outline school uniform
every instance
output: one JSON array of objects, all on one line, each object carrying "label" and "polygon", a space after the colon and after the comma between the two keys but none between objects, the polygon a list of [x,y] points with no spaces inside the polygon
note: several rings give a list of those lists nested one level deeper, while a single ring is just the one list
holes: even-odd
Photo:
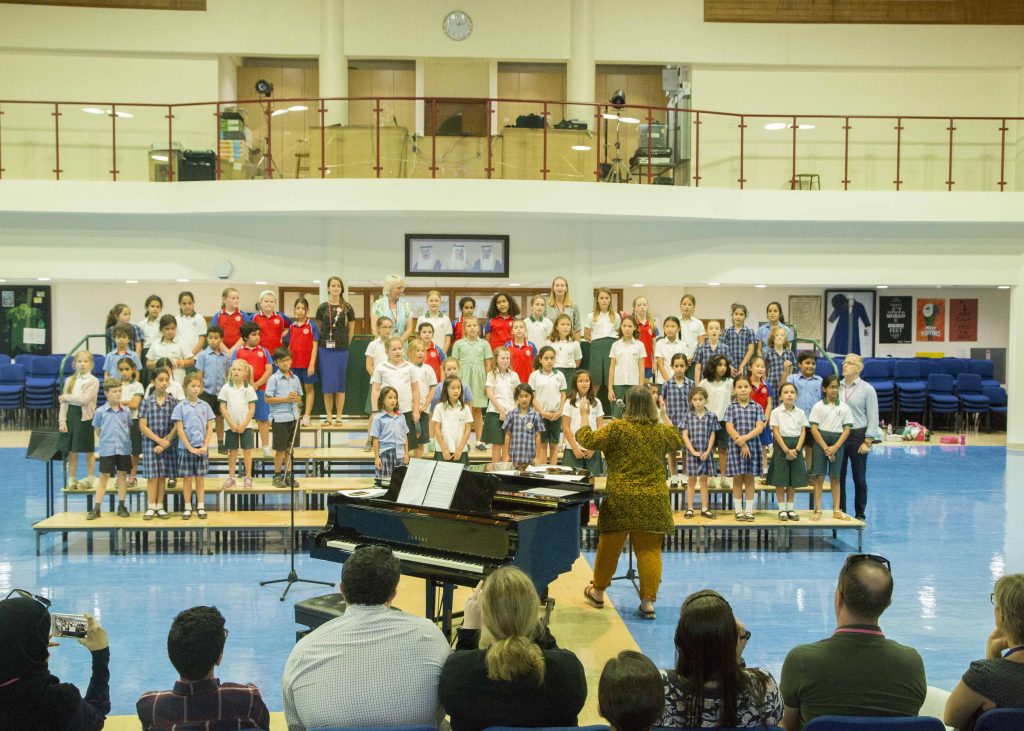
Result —
[{"label": "school uniform", "polygon": [[504,441],[504,434],[499,409],[495,407],[495,401],[506,414],[515,409],[514,388],[522,382],[519,375],[515,371],[511,370],[506,373],[500,373],[496,370],[492,370],[487,376],[486,387],[493,390],[493,399],[489,399],[489,403],[484,418],[482,442],[494,445],[501,445]]},{"label": "school uniform", "polygon": [[669,380],[672,380],[672,360],[675,355],[679,353],[684,353],[684,344],[677,338],[674,340],[670,340],[666,337],[662,337],[656,341],[654,351],[655,359],[655,382],[659,384],[665,383],[666,379],[662,376],[660,371],[657,367],[657,360],[661,359],[665,368],[669,373]]},{"label": "school uniform", "polygon": [[[181,422],[187,443],[197,449],[203,445],[206,435],[208,423],[215,418],[212,410],[205,401],[198,400],[194,403],[187,400],[176,403],[171,416],[172,422]],[[208,454],[195,454],[187,450],[184,442],[179,441],[178,458],[176,467],[177,477],[205,477],[208,470]]]},{"label": "school uniform", "polygon": [[473,424],[472,410],[466,403],[459,408],[454,408],[446,401],[434,408],[431,417],[432,422],[439,424],[440,438],[434,438],[434,456],[435,460],[443,461],[442,442],[454,456],[453,460],[468,463],[467,445],[460,453],[455,454],[456,449],[462,440],[466,424]]},{"label": "school uniform", "polygon": [[695,383],[687,377],[681,384],[673,378],[663,384],[661,390],[661,395],[665,402],[665,409],[672,424],[681,431],[686,414],[690,409],[689,398]]},{"label": "school uniform", "polygon": [[[716,355],[722,355],[727,358],[731,357],[723,342],[720,339],[717,344],[713,346],[710,341],[706,341],[696,348],[691,365],[697,365],[699,373],[703,374],[703,370],[707,363]],[[739,364],[734,363],[730,360],[730,366]]]},{"label": "school uniform", "polygon": [[442,364],[446,357],[442,348],[432,341],[423,351],[423,364],[430,368],[433,372],[435,377],[435,382],[440,382],[442,379]]},{"label": "school uniform", "polygon": [[[272,356],[269,350],[261,345],[251,348],[244,345],[236,349],[234,359],[239,359],[251,364],[253,372],[252,379],[254,384],[260,380],[268,368],[274,368]],[[262,386],[255,387],[257,392],[257,401],[254,419],[258,421],[269,421],[269,407],[265,400],[266,390],[266,382]]]},{"label": "school uniform", "polygon": [[[444,380],[441,380],[436,387],[431,402],[431,410],[434,410],[443,399],[444,394],[442,393],[444,386]],[[466,383],[459,378],[463,388],[462,393],[463,399],[467,405],[471,403],[473,396],[472,391]]]},{"label": "school uniform", "polygon": [[231,357],[220,350],[215,351],[208,346],[196,356],[196,368],[202,373],[203,381],[203,392],[199,398],[209,404],[217,415],[219,412],[219,401],[218,396],[226,381],[227,372]]},{"label": "school uniform", "polygon": [[429,323],[433,329],[432,342],[441,353],[444,353],[445,342],[447,338],[453,335],[452,321],[442,314],[437,317],[432,317],[426,314],[417,319],[417,328],[424,323]]},{"label": "school uniform", "polygon": [[699,342],[699,338],[705,336],[705,328],[703,322],[694,316],[687,320],[680,318],[680,330],[679,339],[683,344],[685,348],[683,352],[687,355],[688,361],[693,362],[695,353]]},{"label": "school uniform", "polygon": [[74,386],[69,389],[70,379],[66,382],[64,393],[69,399],[59,405],[58,424],[66,428],[65,432],[60,433],[57,444],[63,453],[92,453],[95,448],[92,420],[96,410],[99,385],[98,379],[90,373],[76,374]]},{"label": "school uniform", "polygon": [[540,432],[543,441],[547,421],[531,406],[525,414],[520,412],[518,408],[508,413],[502,427],[509,436],[509,456],[514,465],[532,464],[536,458],[536,434]]},{"label": "school uniform", "polygon": [[[531,375],[528,382],[534,391],[536,401],[544,412],[559,411],[561,395],[567,391],[567,384],[564,376],[559,370],[554,370],[549,374],[537,369]],[[561,420],[560,415],[553,419],[544,419],[544,434],[543,441],[557,444],[560,440],[561,434]]]},{"label": "school uniform", "polygon": [[[726,477],[745,475],[760,475],[762,471],[762,451],[757,440],[747,442],[749,456],[743,456],[742,447],[730,438],[727,450]],[[732,424],[734,429],[741,437],[755,429],[759,425],[764,423],[764,413],[762,407],[755,402],[748,400],[747,405],[742,405],[737,402],[731,403],[727,410],[725,421]]]},{"label": "school uniform", "polygon": [[[603,457],[599,451],[595,451],[591,457],[582,460],[577,458],[568,442],[567,442],[562,454],[562,464],[572,467],[585,469],[595,476],[604,475]],[[571,400],[567,399],[563,407],[562,416],[569,418],[569,430],[574,436],[583,425],[579,403],[573,404]],[[598,419],[604,416],[603,407],[600,400],[595,399],[590,408],[587,426],[595,433],[598,429]]]},{"label": "school uniform", "polygon": [[250,321],[248,315],[244,312],[240,310],[236,310],[232,313],[227,313],[226,309],[223,308],[211,318],[210,325],[222,327],[223,333],[223,342],[230,350],[240,339],[240,329],[243,324]]},{"label": "school uniform", "polygon": [[542,343],[548,340],[553,329],[553,321],[545,316],[537,318],[531,315],[524,319],[527,331],[527,340],[536,343]]},{"label": "school uniform", "polygon": [[158,403],[155,395],[149,395],[143,400],[139,410],[139,420],[146,420],[148,429],[161,438],[166,437],[173,445],[157,454],[155,450],[158,444],[147,437],[142,441],[142,450],[141,473],[144,478],[165,478],[174,477],[177,473],[177,456],[173,444],[175,437],[171,430],[173,426],[172,416],[179,400],[168,392],[162,405]]},{"label": "school uniform", "polygon": [[[132,418],[130,436],[131,455],[140,455],[142,452],[142,440],[141,433],[138,422],[139,412],[139,407],[129,410]],[[129,402],[137,396],[144,396],[144,389],[141,383],[137,381],[122,382],[121,391],[121,400],[122,404]],[[140,399],[140,408],[142,402]]]},{"label": "school uniform", "polygon": [[122,406],[115,410],[107,402],[95,411],[92,428],[100,430],[98,449],[100,459],[99,474],[112,475],[118,472],[129,472],[131,468],[131,440],[130,436],[132,420],[130,410]]},{"label": "school uniform", "polygon": [[291,321],[282,312],[274,312],[270,315],[265,315],[261,310],[253,314],[250,321],[261,329],[260,345],[268,349],[272,353],[282,345],[285,332],[291,326]]},{"label": "school uniform", "polygon": [[234,431],[227,431],[225,435],[225,447],[229,450],[241,449],[246,450],[255,448],[255,437],[251,421],[246,422],[249,406],[257,401],[256,391],[252,386],[247,384],[237,387],[232,384],[224,384],[218,393],[218,402],[224,404],[230,420],[236,424],[244,424],[245,428],[241,434]]},{"label": "school uniform", "polygon": [[730,325],[723,333],[721,339],[727,349],[729,360],[738,369],[746,355],[748,348],[752,347],[751,358],[756,354],[757,337],[751,328],[743,324],[739,330]]},{"label": "school uniform", "polygon": [[538,349],[533,341],[527,340],[522,345],[517,345],[511,340],[505,343],[505,347],[509,350],[510,358],[510,368],[515,372],[522,383],[527,382],[534,369],[534,365]]},{"label": "school uniform", "polygon": [[588,371],[590,372],[592,385],[595,389],[599,386],[608,385],[608,377],[611,348],[618,338],[618,332],[621,322],[620,316],[613,312],[607,312],[596,314],[589,312],[584,319],[584,328],[590,330],[590,347],[588,359]]},{"label": "school uniform", "polygon": [[[844,429],[853,425],[853,415],[848,405],[841,401],[837,403],[826,403],[822,400],[813,405],[809,421],[811,425],[816,425],[827,446],[833,446],[842,435]],[[837,484],[840,476],[840,468],[844,457],[845,443],[834,453],[834,461],[829,461],[820,445],[814,440],[812,467],[809,475],[820,476],[828,476],[831,484]]]},{"label": "school uniform", "polygon": [[319,331],[314,321],[308,318],[303,322],[292,322],[285,333],[284,340],[292,356],[292,370],[304,384],[315,384],[318,380],[316,373],[309,375],[308,371],[312,358],[313,345],[320,339]]},{"label": "school uniform", "polygon": [[162,335],[159,325],[159,317],[155,320],[149,320],[148,317],[136,323],[143,335],[143,353],[161,339]]},{"label": "school uniform", "polygon": [[403,462],[405,454],[406,438],[410,434],[405,418],[401,413],[381,412],[376,416],[370,429],[369,437],[378,439],[378,454],[381,461],[381,467],[375,469],[376,478],[390,477],[395,467]]},{"label": "school uniform", "polygon": [[544,344],[553,348],[555,352],[555,359],[554,368],[563,374],[567,384],[572,382],[578,362],[582,360],[582,350],[579,342],[575,340],[567,340],[553,341],[549,340]]},{"label": "school uniform", "polygon": [[[141,346],[145,339],[141,329],[137,325],[130,323],[117,323],[120,324],[125,324],[131,329],[132,333],[128,345],[128,349],[134,352],[137,344]],[[106,329],[106,351],[109,352],[116,349],[116,344],[114,336],[114,326],[111,326]]]},{"label": "school uniform", "polygon": [[733,387],[733,379],[726,378],[720,381],[711,381],[707,379],[702,380],[699,385],[707,391],[708,395],[706,408],[715,414],[719,422],[719,426],[716,439],[716,447],[725,449],[730,441],[725,428],[726,413],[731,402]]},{"label": "school uniform", "polygon": [[[426,397],[439,383],[437,376],[431,367],[424,363],[417,366],[413,364],[414,374],[419,387],[421,405]],[[413,431],[409,436],[409,442],[410,448],[428,444],[430,440],[429,433],[429,427],[430,413],[429,409],[421,409],[419,424],[418,435]]]},{"label": "school uniform", "polygon": [[488,322],[487,334],[488,340],[492,350],[509,341],[512,337],[512,324],[515,318],[510,315],[492,317]]},{"label": "school uniform", "polygon": [[196,347],[199,343],[201,338],[207,334],[207,324],[204,317],[195,313],[191,316],[187,316],[180,313],[175,316],[177,324],[177,335],[180,340],[188,348],[190,353],[194,352]]},{"label": "school uniform", "polygon": [[792,384],[796,387],[797,395],[795,406],[801,409],[809,418],[812,408],[822,399],[822,384],[823,380],[821,376],[817,375],[806,377],[799,373],[795,373],[788,377],[787,382]]},{"label": "school uniform", "polygon": [[[768,384],[766,380],[762,380],[761,384],[755,388],[752,382],[750,396],[751,400],[757,403],[762,407],[766,421],[771,416],[767,408],[769,399],[774,400],[775,396],[774,389]],[[771,446],[773,439],[770,428],[766,427],[759,436],[758,441],[763,446]]]},{"label": "school uniform", "polygon": [[[793,460],[787,459],[783,451],[775,445],[768,474],[767,484],[777,487],[789,488],[802,487],[808,485],[806,463],[802,455],[798,454]],[[772,429],[778,428],[780,436],[788,448],[795,449],[800,437],[809,424],[805,413],[800,409],[795,407],[788,411],[783,404],[773,409],[769,422]]]},{"label": "school uniform", "polygon": [[[405,418],[410,433],[414,435],[418,427],[413,421],[413,411],[414,407],[412,385],[419,382],[416,373],[416,367],[407,361],[402,361],[398,366],[388,361],[376,367],[371,379],[371,386],[378,383],[383,391],[384,386],[390,386],[396,390],[398,399],[398,408]],[[374,404],[376,411],[380,411],[380,404]],[[421,400],[424,395],[420,394]]]},{"label": "school uniform", "polygon": [[[717,417],[712,411],[706,409],[702,418],[691,410],[686,413],[682,421],[681,430],[685,432],[692,446],[700,453],[707,449],[709,439],[719,431],[720,423]],[[701,460],[686,449],[686,475],[691,476],[701,476],[716,477],[719,473],[713,450],[706,460]]]},{"label": "school uniform", "polygon": [[[387,362],[388,358],[385,343],[380,337],[376,337],[367,347],[365,353],[366,358],[372,359],[373,372],[381,364]],[[365,412],[371,414],[377,411],[377,404],[372,404],[372,385],[367,391]],[[372,371],[369,376],[372,380]]]},{"label": "school uniform", "polygon": [[786,363],[794,364],[795,358],[793,351],[788,348],[780,353],[773,348],[768,348],[763,351],[762,355],[766,364],[766,372],[765,379],[772,387],[779,394],[783,382],[782,378]]},{"label": "school uniform", "polygon": [[458,340],[452,350],[452,356],[458,359],[462,380],[471,387],[474,395],[473,401],[470,405],[476,408],[485,408],[487,404],[485,389],[486,374],[485,361],[493,358],[493,352],[488,342],[479,336],[474,342],[465,338]]},{"label": "school uniform", "polygon": [[755,334],[757,339],[761,343],[762,349],[762,353],[767,350],[773,348],[773,344],[769,343],[770,331],[775,327],[780,327],[786,332],[787,340],[792,343],[795,336],[795,331],[787,324],[779,322],[774,326],[767,322],[759,326]]},{"label": "school uniform", "polygon": [[[178,360],[186,360],[193,357],[191,348],[187,347],[177,336],[171,342],[161,339],[151,345],[148,350],[147,360],[158,361],[163,358],[169,359],[174,363]],[[183,384],[186,373],[185,368],[173,365],[172,376],[176,382]]]},{"label": "school uniform", "polygon": [[[612,345],[609,355],[611,359],[615,359],[614,383],[609,384],[614,387],[639,385],[642,381],[642,375],[639,364],[646,355],[646,351],[643,344],[639,341],[634,339],[628,343],[621,338]],[[624,397],[624,392],[616,395],[620,398]]]},{"label": "school uniform", "polygon": [[644,347],[644,362],[645,376],[651,377],[653,368],[653,361],[654,341],[658,334],[658,330],[653,320],[649,319],[644,322],[637,322],[637,328],[634,338],[642,343]]},{"label": "school uniform", "polygon": [[119,363],[122,358],[129,358],[135,366],[136,370],[141,372],[142,368],[141,360],[134,350],[129,350],[123,353],[113,350],[106,355],[104,359],[104,372],[106,377],[120,380],[121,376],[118,367]]}]

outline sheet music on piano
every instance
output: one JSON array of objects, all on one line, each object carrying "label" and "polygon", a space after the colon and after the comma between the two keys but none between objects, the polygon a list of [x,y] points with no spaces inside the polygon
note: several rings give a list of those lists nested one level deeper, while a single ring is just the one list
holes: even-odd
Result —
[{"label": "sheet music on piano", "polygon": [[443,462],[411,458],[400,491],[395,501],[402,504],[445,509],[450,509],[464,466],[460,463]]}]

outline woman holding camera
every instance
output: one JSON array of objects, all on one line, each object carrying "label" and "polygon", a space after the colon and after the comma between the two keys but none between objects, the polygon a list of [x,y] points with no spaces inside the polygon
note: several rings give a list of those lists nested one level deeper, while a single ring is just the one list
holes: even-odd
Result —
[{"label": "woman holding camera", "polygon": [[711,727],[754,727],[779,725],[783,714],[783,703],[777,684],[771,673],[763,669],[747,669],[741,657],[751,633],[734,616],[730,605],[720,594],[711,590],[702,590],[688,596],[682,606],[675,634],[676,666],[672,671],[662,671],[665,687],[665,713],[657,726],[690,728]]},{"label": "woman holding camera", "polygon": [[109,650],[106,632],[87,614],[87,635],[77,641],[92,652],[92,676],[84,699],[74,685],[62,682],[48,671],[49,648],[58,644],[51,642],[51,617],[48,609],[50,600],[16,589],[0,602],[0,679],[0,728],[66,731],[97,731],[103,728],[106,716],[110,711],[109,688]]},{"label": "woman holding camera", "polygon": [[[476,731],[492,726],[535,727],[574,727],[587,695],[586,677],[581,662],[571,651],[558,648],[554,638],[540,620],[540,601],[533,583],[525,573],[514,567],[503,567],[489,575],[467,600],[455,652],[448,659],[441,673],[438,690],[440,702],[449,715],[453,731]],[[485,640],[481,643],[481,629],[486,630]]]}]

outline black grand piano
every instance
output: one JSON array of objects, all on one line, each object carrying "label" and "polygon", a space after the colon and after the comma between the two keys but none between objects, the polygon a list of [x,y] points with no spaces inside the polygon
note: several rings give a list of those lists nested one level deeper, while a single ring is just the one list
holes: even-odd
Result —
[{"label": "black grand piano", "polygon": [[[444,633],[450,634],[454,585],[474,586],[496,568],[513,564],[530,576],[543,599],[548,585],[563,573],[568,572],[580,554],[580,528],[583,520],[589,519],[589,511],[580,511],[592,498],[593,480],[586,472],[577,473],[578,482],[556,481],[536,472],[507,474],[464,470],[460,477],[449,509],[442,509],[396,503],[407,471],[405,467],[397,467],[383,496],[366,498],[337,493],[328,497],[328,522],[325,530],[316,536],[311,549],[311,558],[342,562],[360,545],[387,545],[400,560],[403,574],[426,579],[428,618],[441,622]],[[443,592],[439,611],[435,610],[436,590]]]}]

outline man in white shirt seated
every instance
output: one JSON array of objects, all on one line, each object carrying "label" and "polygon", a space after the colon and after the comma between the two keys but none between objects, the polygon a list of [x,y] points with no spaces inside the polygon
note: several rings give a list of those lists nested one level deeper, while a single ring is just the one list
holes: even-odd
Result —
[{"label": "man in white shirt seated", "polygon": [[298,642],[288,658],[281,681],[288,731],[300,731],[321,727],[377,727],[427,725],[436,726],[445,714],[439,704],[437,688],[440,673],[451,650],[448,641],[433,622],[391,608],[400,575],[399,561],[387,547],[369,546],[356,549],[343,566],[340,589],[347,603],[344,615],[325,623]]}]

